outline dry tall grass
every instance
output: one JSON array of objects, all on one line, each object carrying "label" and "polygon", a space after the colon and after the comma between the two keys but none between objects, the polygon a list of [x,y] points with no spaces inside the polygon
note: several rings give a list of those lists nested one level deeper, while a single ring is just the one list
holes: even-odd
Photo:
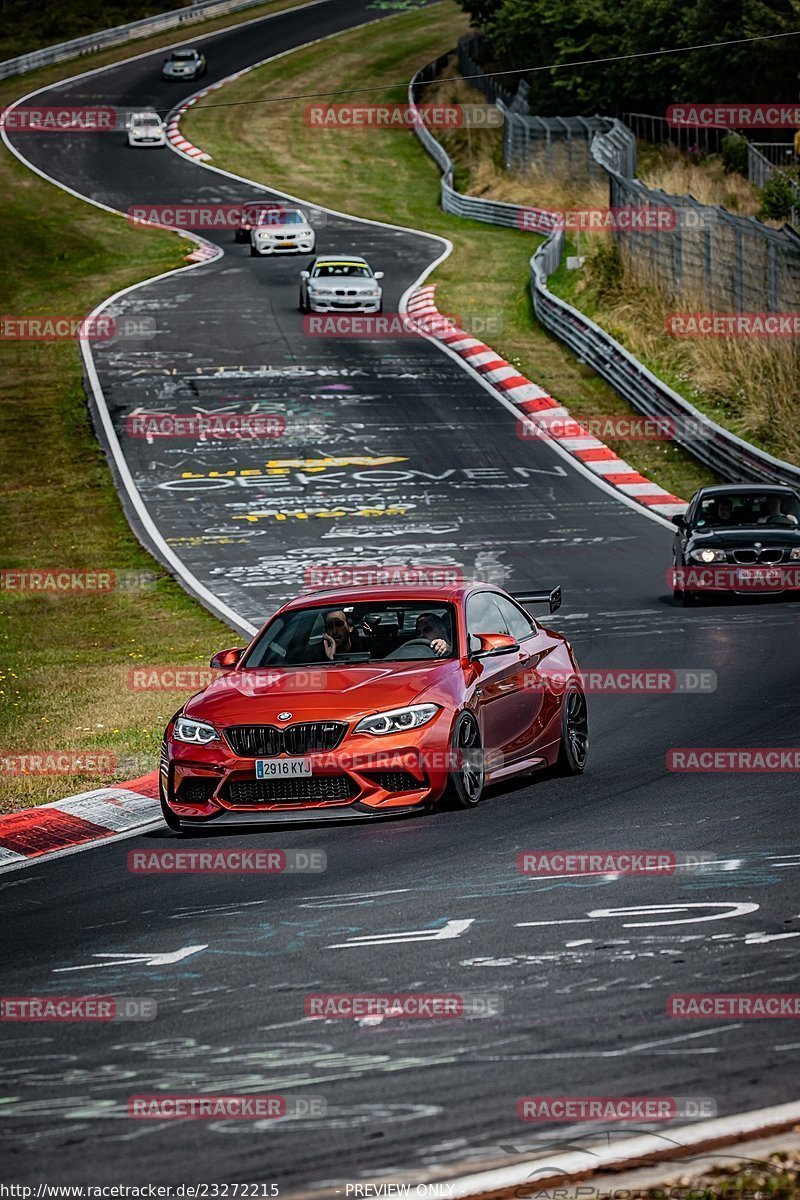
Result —
[{"label": "dry tall grass", "polygon": [[[737,434],[788,460],[800,463],[800,349],[790,337],[727,337],[673,338],[665,331],[668,313],[729,310],[733,307],[695,289],[676,296],[641,258],[623,258],[609,271],[613,256],[610,236],[595,233],[581,238],[580,252],[587,257],[574,293],[590,307],[592,318],[633,352],[678,385],[696,405]],[[535,166],[526,172],[508,173],[502,166],[502,129],[468,133],[461,128],[440,137],[456,164],[456,186],[469,194],[554,210],[608,205],[610,196],[605,181],[590,182],[565,170]],[[641,147],[640,176],[646,185],[673,195],[690,194],[703,204],[720,204],[741,216],[756,215],[760,203],[757,190],[741,176],[726,173],[718,157],[695,163],[674,147]],[[425,102],[482,103],[484,97],[466,83],[446,77],[426,91]]]}]

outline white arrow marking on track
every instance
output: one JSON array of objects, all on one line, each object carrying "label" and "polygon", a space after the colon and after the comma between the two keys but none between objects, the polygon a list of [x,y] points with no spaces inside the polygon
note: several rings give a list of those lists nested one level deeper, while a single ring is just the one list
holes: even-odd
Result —
[{"label": "white arrow marking on track", "polygon": [[171,952],[138,954],[124,953],[99,953],[91,956],[96,959],[109,959],[113,961],[91,963],[72,967],[54,969],[54,973],[75,971],[125,965],[142,965],[155,966],[166,965],[178,962],[194,954],[207,948],[207,945],[192,945]]},{"label": "white arrow marking on track", "polygon": [[375,946],[400,943],[426,941],[443,940],[457,938],[473,924],[475,919],[466,919],[462,920],[448,920],[444,926],[438,929],[429,929],[399,932],[392,934],[378,934],[353,937],[344,943],[330,945],[326,948],[347,948],[363,946]]}]

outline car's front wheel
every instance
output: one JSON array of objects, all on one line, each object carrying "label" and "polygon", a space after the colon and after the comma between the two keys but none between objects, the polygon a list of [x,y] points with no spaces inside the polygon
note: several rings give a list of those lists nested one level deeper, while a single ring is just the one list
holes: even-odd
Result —
[{"label": "car's front wheel", "polygon": [[562,703],[561,742],[556,767],[557,773],[569,775],[580,774],[584,771],[588,755],[589,739],[587,703],[584,693],[573,684],[567,689]]},{"label": "car's front wheel", "polygon": [[480,733],[476,719],[471,713],[463,712],[458,718],[454,727],[450,742],[449,781],[449,791],[456,807],[465,808],[473,808],[481,801],[484,787],[484,757]]}]

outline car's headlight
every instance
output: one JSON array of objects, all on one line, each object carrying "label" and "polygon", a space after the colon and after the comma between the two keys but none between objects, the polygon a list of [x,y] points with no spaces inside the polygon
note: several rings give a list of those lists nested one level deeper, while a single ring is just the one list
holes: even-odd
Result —
[{"label": "car's headlight", "polygon": [[717,549],[708,547],[697,550],[690,551],[690,557],[697,561],[709,564],[715,562],[722,562],[726,561],[726,552],[721,549]]},{"label": "car's headlight", "polygon": [[219,739],[219,734],[213,726],[183,717],[179,717],[175,723],[173,734],[174,739],[187,744],[204,745]]},{"label": "car's headlight", "polygon": [[355,728],[355,733],[368,733],[374,735],[382,735],[414,729],[430,722],[439,710],[439,706],[435,704],[422,704],[388,711],[363,718]]},{"label": "car's headlight", "polygon": [[798,547],[790,550],[789,559],[792,561],[796,561],[800,560],[800,547]]}]

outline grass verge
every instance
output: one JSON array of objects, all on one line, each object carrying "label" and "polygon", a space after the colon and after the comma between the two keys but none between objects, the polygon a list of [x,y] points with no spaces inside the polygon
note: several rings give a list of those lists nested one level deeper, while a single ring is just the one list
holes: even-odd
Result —
[{"label": "grass verge", "polygon": [[[57,775],[16,774],[10,769],[17,754],[53,751],[113,754],[117,764],[112,778],[127,780],[154,768],[163,725],[188,692],[141,692],[128,687],[128,670],[145,664],[207,666],[209,652],[238,639],[185,593],[139,545],[125,520],[104,455],[95,440],[84,394],[79,353],[75,342],[0,342],[4,400],[0,411],[0,540],[3,568],[18,570],[61,568],[131,572],[153,580],[137,590],[79,594],[0,591],[0,812],[9,812],[113,781],[107,772],[79,770]],[[115,290],[181,265],[191,244],[169,233],[131,228],[126,221],[75,199],[29,171],[0,146],[0,185],[4,238],[0,277],[4,314],[82,316]],[[0,88],[0,105],[85,67],[86,58],[3,82]],[[93,55],[91,66],[103,65],[186,37],[186,28]],[[248,18],[291,6],[297,0],[275,0],[249,12]],[[242,20],[241,15],[192,27],[204,33]]]},{"label": "grass verge", "polygon": [[[580,417],[631,414],[631,408],[535,321],[531,305],[529,259],[539,240],[533,234],[454,218],[439,209],[439,170],[412,132],[389,129],[312,128],[304,121],[304,100],[225,107],[199,104],[182,120],[186,137],[212,154],[215,165],[330,207],[444,235],[454,243],[454,252],[435,272],[439,308],[461,316],[479,313],[500,321],[502,333],[490,336],[491,346]],[[312,79],[314,92],[337,91],[336,103],[364,102],[365,93],[347,95],[347,89],[378,87],[384,82],[408,79],[420,66],[450,48],[467,27],[466,15],[450,0],[432,8],[399,15],[383,25],[339,35],[331,54],[331,42],[307,49],[260,68],[225,87],[224,102],[269,100],[277,94],[307,93]],[[684,497],[713,478],[687,455],[666,442],[611,443],[631,464],[676,494]],[[369,101],[404,103],[405,86],[368,94]]]}]

